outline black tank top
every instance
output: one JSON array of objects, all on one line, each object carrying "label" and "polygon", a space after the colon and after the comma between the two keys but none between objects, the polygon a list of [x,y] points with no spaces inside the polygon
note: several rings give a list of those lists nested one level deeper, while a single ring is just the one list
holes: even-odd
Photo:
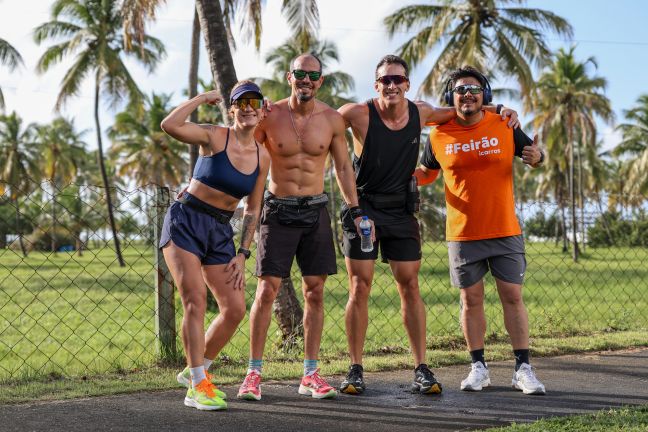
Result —
[{"label": "black tank top", "polygon": [[[419,153],[419,146],[421,131],[419,112],[417,106],[412,102],[408,100],[409,119],[405,127],[395,131],[390,129],[385,125],[380,117],[372,99],[366,101],[369,109],[369,124],[362,152],[359,158],[354,155],[353,164],[356,176],[356,182],[359,194],[405,194],[407,185],[417,165]],[[407,214],[404,208],[373,210],[363,203],[363,209],[373,218],[376,223],[388,223],[399,221]]]}]

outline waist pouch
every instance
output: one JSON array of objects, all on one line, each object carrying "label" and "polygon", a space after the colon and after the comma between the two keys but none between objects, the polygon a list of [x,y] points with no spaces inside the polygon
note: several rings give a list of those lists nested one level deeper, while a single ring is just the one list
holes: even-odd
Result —
[{"label": "waist pouch", "polygon": [[177,199],[177,201],[188,207],[211,216],[216,219],[220,223],[228,225],[233,215],[233,212],[229,212],[215,208],[203,202],[189,194],[186,193]]},{"label": "waist pouch", "polygon": [[405,194],[377,194],[361,193],[360,195],[364,200],[369,201],[374,209],[384,209],[393,208],[404,207],[406,203],[406,198]]},{"label": "waist pouch", "polygon": [[276,216],[277,220],[281,225],[302,228],[310,228],[316,225],[319,220],[320,209],[328,204],[328,196],[325,194],[303,197],[293,197],[279,198],[267,193],[265,201]]},{"label": "waist pouch", "polygon": [[420,208],[420,193],[418,188],[417,183],[416,177],[412,176],[408,184],[406,192],[406,208],[408,213],[413,214],[419,212]]}]

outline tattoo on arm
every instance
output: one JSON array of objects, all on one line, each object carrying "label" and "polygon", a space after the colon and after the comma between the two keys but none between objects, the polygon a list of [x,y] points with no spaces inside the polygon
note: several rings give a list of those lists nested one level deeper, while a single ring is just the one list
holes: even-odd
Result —
[{"label": "tattoo on arm", "polygon": [[241,232],[241,246],[248,249],[253,239],[256,227],[257,217],[255,214],[245,214],[243,219]]}]

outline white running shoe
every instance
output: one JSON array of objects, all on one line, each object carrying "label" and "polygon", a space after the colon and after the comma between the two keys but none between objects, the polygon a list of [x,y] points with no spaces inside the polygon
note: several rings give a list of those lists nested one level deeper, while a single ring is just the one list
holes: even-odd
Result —
[{"label": "white running shoe", "polygon": [[488,387],[490,384],[489,369],[480,361],[478,361],[471,364],[471,371],[466,379],[461,382],[461,390],[468,391],[481,391],[483,387]]},{"label": "white running shoe", "polygon": [[528,363],[522,363],[518,371],[514,372],[512,382],[512,387],[519,390],[522,390],[524,394],[545,394],[545,387],[536,377],[533,369]]}]

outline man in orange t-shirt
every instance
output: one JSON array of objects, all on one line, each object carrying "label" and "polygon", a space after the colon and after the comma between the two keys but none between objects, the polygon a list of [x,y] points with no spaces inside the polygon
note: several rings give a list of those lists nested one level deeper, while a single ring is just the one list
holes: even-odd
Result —
[{"label": "man in orange t-shirt", "polygon": [[521,157],[524,163],[536,168],[543,162],[544,155],[537,145],[537,136],[532,140],[519,129],[509,129],[499,116],[483,110],[482,105],[490,102],[491,92],[487,79],[474,68],[464,67],[452,73],[446,89],[446,101],[457,108],[457,118],[432,130],[419,167],[415,174],[420,185],[431,183],[443,169],[447,210],[447,234],[451,283],[459,288],[462,306],[461,319],[464,334],[472,360],[471,372],[461,384],[461,390],[478,391],[490,384],[489,370],[484,359],[484,342],[486,323],[483,303],[484,295],[483,277],[489,269],[494,277],[503,308],[505,325],[511,339],[516,361],[512,385],[526,394],[545,394],[545,387],[537,378],[529,363],[528,315],[522,297],[522,286],[526,265],[523,237],[515,212],[513,189],[513,156]]}]

